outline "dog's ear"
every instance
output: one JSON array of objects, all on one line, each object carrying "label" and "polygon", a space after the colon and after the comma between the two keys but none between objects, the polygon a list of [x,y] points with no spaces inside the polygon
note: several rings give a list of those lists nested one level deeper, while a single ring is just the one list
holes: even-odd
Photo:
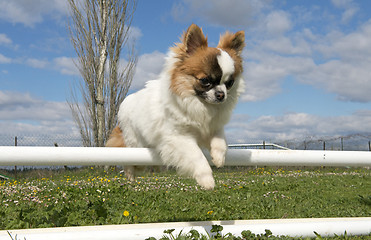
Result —
[{"label": "dog's ear", "polygon": [[184,35],[183,38],[183,43],[186,48],[186,52],[189,54],[191,54],[198,48],[202,47],[206,47],[208,46],[207,39],[204,35],[201,28],[196,25],[197,24],[192,24],[188,29]]},{"label": "dog's ear", "polygon": [[222,36],[221,35],[219,43],[217,47],[219,48],[226,49],[231,49],[235,51],[239,55],[241,54],[243,49],[245,45],[245,35],[244,31],[240,31],[234,34],[227,32]]}]

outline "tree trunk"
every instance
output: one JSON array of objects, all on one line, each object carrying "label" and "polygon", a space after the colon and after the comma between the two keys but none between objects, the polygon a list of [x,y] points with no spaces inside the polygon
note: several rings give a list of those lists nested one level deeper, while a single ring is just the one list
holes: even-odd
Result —
[{"label": "tree trunk", "polygon": [[78,58],[78,62],[75,62],[79,70],[82,77],[79,87],[82,99],[81,101],[73,88],[72,91],[72,101],[68,101],[71,110],[76,123],[80,131],[84,146],[104,146],[106,139],[117,123],[117,114],[120,104],[126,96],[132,80],[137,59],[134,49],[134,45],[127,48],[128,54],[127,64],[125,68],[120,68],[120,54],[123,47],[128,44],[129,31],[133,15],[136,5],[136,0],[68,0],[71,20],[69,23],[69,29],[72,43],[76,51]]},{"label": "tree trunk", "polygon": [[105,131],[105,122],[104,93],[104,73],[106,64],[107,54],[107,46],[108,44],[107,29],[108,11],[107,0],[101,0],[100,3],[101,26],[100,27],[100,38],[97,40],[100,41],[96,43],[99,47],[99,59],[97,75],[96,103],[97,105],[97,147],[104,147]]}]

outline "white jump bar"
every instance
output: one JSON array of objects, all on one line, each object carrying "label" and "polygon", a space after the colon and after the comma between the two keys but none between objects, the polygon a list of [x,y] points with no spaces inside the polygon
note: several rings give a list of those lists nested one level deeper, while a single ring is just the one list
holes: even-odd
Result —
[{"label": "white jump bar", "polygon": [[[217,221],[199,222],[178,222],[158,223],[136,224],[116,225],[96,226],[74,227],[9,230],[13,238],[32,240],[47,240],[51,239],[56,240],[99,240],[103,239],[118,240],[142,240],[152,236],[158,239],[164,235],[163,230],[175,229],[173,234],[177,236],[180,232],[187,233],[193,228],[202,234],[210,233],[210,230],[213,224],[223,225],[223,234],[231,233],[236,236],[241,236],[241,231],[248,230],[255,234],[263,234],[267,228],[276,236],[284,235],[294,237],[316,237],[314,231],[323,237],[327,236],[342,235],[346,231],[348,236],[353,235],[368,235],[371,231],[371,217],[365,217],[363,218],[317,218],[295,219],[276,219],[254,220]],[[0,240],[9,240],[10,238],[7,231],[0,231]]]},{"label": "white jump bar", "polygon": [[[152,157],[151,149],[143,148],[99,148],[77,147],[0,147],[0,166],[12,166],[16,165],[35,166],[53,166],[74,165],[78,166],[97,165],[153,165],[162,165],[161,161]],[[227,153],[225,165],[228,166],[342,166],[365,167],[371,167],[371,152],[361,151],[340,151],[306,150],[270,150],[248,149],[229,149]]]}]

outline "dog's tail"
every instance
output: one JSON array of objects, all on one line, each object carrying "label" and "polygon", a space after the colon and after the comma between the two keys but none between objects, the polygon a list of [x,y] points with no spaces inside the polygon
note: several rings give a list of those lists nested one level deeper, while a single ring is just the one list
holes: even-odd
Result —
[{"label": "dog's tail", "polygon": [[[113,130],[107,142],[106,143],[106,147],[126,147],[122,132],[122,131],[119,126],[116,126]],[[135,179],[135,166],[125,166],[125,173],[129,181],[134,181]]]},{"label": "dog's tail", "polygon": [[106,143],[106,147],[126,147],[124,139],[122,133],[122,131],[119,126],[116,126],[113,130],[109,137],[108,141]]}]

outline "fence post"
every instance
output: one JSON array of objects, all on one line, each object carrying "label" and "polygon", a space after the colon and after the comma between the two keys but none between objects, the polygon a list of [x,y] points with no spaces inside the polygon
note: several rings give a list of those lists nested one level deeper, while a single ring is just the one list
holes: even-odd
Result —
[{"label": "fence post", "polygon": [[266,149],[265,141],[263,141],[263,149]]},{"label": "fence post", "polygon": [[368,141],[369,151],[371,151],[371,141]]},{"label": "fence post", "polygon": [[343,151],[343,137],[341,137],[341,151]]},{"label": "fence post", "polygon": [[326,145],[324,140],[323,143],[323,150],[326,150]]}]

